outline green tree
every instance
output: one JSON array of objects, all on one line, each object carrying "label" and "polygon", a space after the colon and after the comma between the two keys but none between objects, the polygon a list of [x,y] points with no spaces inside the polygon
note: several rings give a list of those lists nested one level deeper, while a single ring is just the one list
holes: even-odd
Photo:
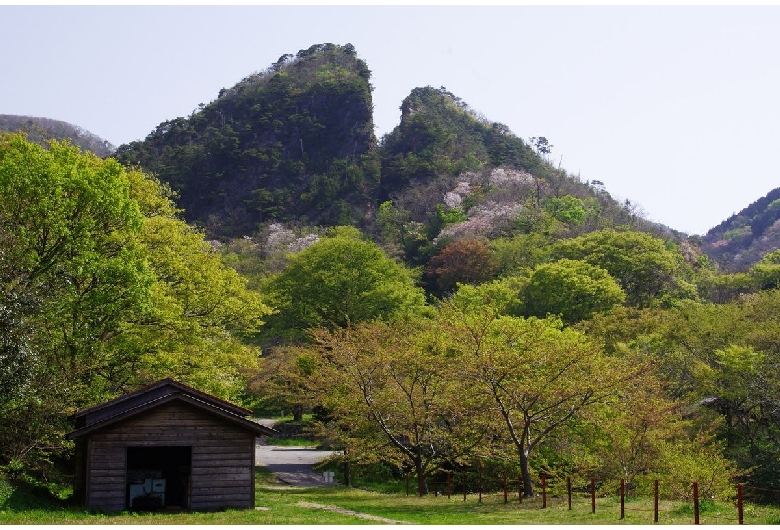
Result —
[{"label": "green tree", "polygon": [[674,293],[681,266],[681,256],[672,250],[667,249],[663,241],[650,235],[637,232],[617,232],[613,230],[603,230],[575,238],[561,241],[554,248],[553,257],[558,259],[565,258],[584,261],[604,269],[619,282],[626,294],[626,303],[642,307],[660,298],[663,294]]},{"label": "green tree", "polygon": [[541,136],[539,137],[533,137],[529,138],[529,142],[534,148],[539,155],[544,156],[550,154],[554,146],[550,143],[546,137]]},{"label": "green tree", "polygon": [[322,373],[321,360],[317,354],[304,346],[292,345],[282,345],[271,349],[263,358],[262,368],[251,375],[248,386],[256,399],[257,404],[261,410],[270,411],[292,412],[294,421],[302,421],[304,412],[321,405],[314,390],[317,386],[316,382],[324,377]]},{"label": "green tree", "polygon": [[523,316],[525,305],[522,297],[528,285],[528,278],[521,276],[511,276],[476,285],[460,285],[457,291],[452,296],[453,303],[465,311],[479,311],[487,305],[495,310],[496,314],[514,316]]},{"label": "green tree", "polygon": [[503,275],[514,275],[524,270],[533,268],[548,261],[551,248],[552,238],[547,234],[535,231],[527,234],[518,234],[510,239],[500,238],[491,240],[489,244],[493,254],[498,264],[498,271]]},{"label": "green tree", "polygon": [[572,226],[580,226],[585,220],[587,213],[584,201],[570,195],[565,195],[562,197],[554,197],[547,200],[545,206],[545,210],[557,220]]},{"label": "green tree", "polygon": [[758,289],[773,289],[780,286],[780,250],[776,250],[765,255],[759,262],[752,266],[749,272]]},{"label": "green tree", "polygon": [[749,483],[762,487],[779,488],[778,474],[780,459],[780,398],[780,347],[780,291],[775,289],[744,296],[740,302],[717,307],[702,306],[693,308],[684,315],[686,322],[675,318],[675,344],[689,353],[695,360],[690,369],[693,390],[690,399],[698,398],[709,406],[700,413],[712,412],[723,419],[718,432],[719,438],[726,443],[725,452],[741,470],[748,471]]},{"label": "green tree", "polygon": [[[610,351],[632,350],[656,361],[655,374],[664,384],[664,394],[688,410],[688,437],[666,440],[667,447],[680,444],[673,454],[679,455],[679,462],[667,461],[670,467],[658,470],[668,476],[685,473],[692,477],[697,465],[703,465],[716,454],[721,454],[730,460],[750,484],[762,487],[775,487],[778,468],[777,420],[774,411],[779,409],[776,397],[780,389],[777,342],[780,338],[780,297],[775,289],[741,297],[739,302],[720,304],[685,302],[667,310],[655,309],[638,311],[632,308],[621,308],[605,315],[598,315],[584,326],[590,335],[604,341]],[[713,469],[722,467],[722,462],[713,460]],[[713,434],[717,439],[710,443]]]},{"label": "green tree", "polygon": [[123,348],[138,353],[138,363],[127,378],[126,386],[132,387],[166,377],[171,377],[224,398],[238,400],[244,391],[247,373],[257,370],[260,351],[242,342],[242,338],[256,335],[271,311],[257,292],[246,289],[246,280],[222,262],[218,253],[204,240],[203,235],[178,219],[165,216],[146,217],[139,239],[146,251],[150,268],[156,280],[153,286],[150,313],[145,319],[127,321]]},{"label": "green tree", "polygon": [[303,340],[308,329],[324,326],[332,329],[374,319],[387,319],[411,311],[421,310],[424,306],[424,296],[422,290],[416,287],[413,274],[401,265],[390,259],[375,244],[361,240],[359,231],[353,228],[342,227],[332,231],[331,236],[324,238],[292,257],[282,272],[268,281],[267,290],[278,313],[267,319],[272,334]]},{"label": "green tree", "polygon": [[497,439],[507,440],[518,455],[525,497],[534,494],[531,470],[531,458],[535,450],[542,446],[553,433],[567,426],[586,409],[599,404],[615,395],[619,388],[637,374],[637,368],[631,368],[615,358],[608,358],[582,334],[570,328],[563,328],[558,320],[502,316],[493,308],[486,306],[476,311],[464,311],[452,303],[446,303],[441,316],[442,331],[462,368],[464,387],[479,387],[492,403]]},{"label": "green tree", "polygon": [[[602,476],[611,478],[616,483],[620,478],[631,484],[641,494],[652,495],[654,479],[660,479],[662,496],[687,499],[690,495],[690,482],[700,482],[702,496],[724,498],[732,492],[730,485],[736,474],[733,466],[723,455],[722,444],[713,442],[709,429],[697,429],[691,420],[685,418],[683,401],[669,399],[664,390],[665,384],[655,370],[646,370],[629,385],[624,385],[615,400],[588,418],[590,424],[597,427],[595,435],[588,442],[590,447],[595,449],[600,462],[599,469]],[[646,363],[641,352],[626,349],[623,353],[637,363]]]},{"label": "green tree", "polygon": [[452,371],[453,362],[452,351],[430,323],[419,319],[391,324],[379,322],[367,323],[331,332],[322,329],[315,332],[316,343],[322,360],[323,371],[320,385],[323,405],[338,419],[334,423],[341,440],[349,450],[349,454],[365,462],[384,461],[415,472],[418,478],[418,490],[421,495],[427,493],[426,475],[433,470],[455,462],[470,451],[484,435],[469,399],[470,393]]},{"label": "green tree", "polygon": [[410,222],[410,215],[408,211],[398,208],[390,201],[386,201],[381,203],[377,212],[376,219],[380,234],[379,234],[383,250],[391,257],[402,257],[407,248],[411,248],[409,239],[414,237],[409,233],[408,226]]},{"label": "green tree", "polygon": [[66,143],[53,142],[46,148],[29,142],[21,135],[0,136],[0,247],[0,292],[5,335],[3,351],[14,356],[9,376],[19,376],[19,367],[24,366],[24,376],[7,379],[13,386],[0,406],[0,420],[4,424],[0,454],[3,462],[18,461],[31,469],[47,465],[47,455],[66,446],[59,436],[67,426],[64,413],[111,394],[111,384],[106,380],[116,359],[126,354],[116,348],[125,320],[142,318],[147,312],[153,278],[147,268],[143,250],[136,240],[143,220],[137,204],[132,200],[124,169],[113,160],[103,161]]},{"label": "green tree", "polygon": [[256,294],[246,291],[243,279],[223,264],[201,235],[179,219],[166,187],[138,171],[127,171],[114,160],[101,160],[67,144],[53,143],[47,148],[32,144],[19,135],[0,137],[0,326],[3,332],[0,350],[4,362],[0,382],[7,392],[0,404],[0,464],[52,478],[52,455],[66,455],[70,445],[62,435],[73,427],[66,418],[75,410],[95,404],[162,377],[174,377],[223,397],[237,399],[245,389],[245,369],[257,369],[259,350],[244,345],[240,338],[256,330],[269,310]]},{"label": "green tree", "polygon": [[625,293],[607,271],[583,261],[563,259],[556,262],[538,266],[532,273],[525,291],[526,312],[527,316],[545,317],[549,314],[561,316],[564,322],[571,324],[588,318],[597,312],[603,312],[625,301]]}]

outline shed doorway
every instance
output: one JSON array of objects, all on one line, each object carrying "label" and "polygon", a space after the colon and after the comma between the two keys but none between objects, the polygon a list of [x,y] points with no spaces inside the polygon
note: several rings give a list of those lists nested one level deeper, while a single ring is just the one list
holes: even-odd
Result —
[{"label": "shed doorway", "polygon": [[127,447],[126,464],[126,505],[129,510],[164,510],[169,511],[188,510],[190,505],[192,446],[156,446],[154,447]]}]

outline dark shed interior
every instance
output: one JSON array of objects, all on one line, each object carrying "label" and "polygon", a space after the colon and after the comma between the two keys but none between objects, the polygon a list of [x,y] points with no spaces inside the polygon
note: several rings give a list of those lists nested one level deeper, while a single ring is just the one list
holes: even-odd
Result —
[{"label": "dark shed interior", "polygon": [[133,510],[187,510],[190,506],[192,446],[163,446],[159,447],[127,447],[127,508]]}]

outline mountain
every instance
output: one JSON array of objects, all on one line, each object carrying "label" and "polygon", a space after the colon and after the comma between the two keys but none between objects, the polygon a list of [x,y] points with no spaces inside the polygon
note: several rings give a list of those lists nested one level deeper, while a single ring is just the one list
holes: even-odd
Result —
[{"label": "mountain", "polygon": [[[301,226],[351,224],[376,234],[375,218],[380,203],[392,199],[416,221],[429,227],[426,239],[431,240],[456,216],[469,217],[463,206],[483,208],[482,219],[496,208],[516,212],[522,208],[542,209],[549,200],[567,195],[591,202],[591,212],[597,207],[603,226],[642,224],[627,205],[615,202],[597,181],[585,183],[554,166],[544,158],[546,143],[532,145],[513,135],[505,125],[487,121],[446,88],[416,87],[403,102],[401,124],[378,143],[373,133],[370,70],[351,45],[317,44],[294,55],[286,54],[262,72],[247,77],[232,88],[221,90],[217,99],[186,117],[163,122],[142,141],[120,146],[115,155],[125,165],[138,165],[152,172],[176,191],[186,220],[204,227],[211,237],[224,239],[253,233],[263,224],[279,222]],[[445,195],[460,202],[456,209],[446,203]],[[493,170],[509,171],[501,177]]]},{"label": "mountain", "polygon": [[0,115],[0,132],[25,132],[29,140],[40,144],[52,139],[59,140],[70,139],[72,143],[103,158],[112,154],[115,148],[112,144],[96,135],[80,127],[65,122],[47,118],[11,115]]},{"label": "mountain", "polygon": [[[551,147],[545,137],[531,138],[528,143],[514,135],[504,124],[487,121],[446,88],[421,87],[414,89],[402,104],[401,123],[380,141],[379,154],[382,164],[378,203],[391,200],[398,218],[406,218],[423,226],[423,232],[405,240],[403,253],[409,263],[418,264],[426,262],[430,253],[447,241],[463,239],[491,239],[525,233],[543,232],[552,237],[569,237],[605,228],[629,228],[661,235],[671,235],[670,231],[643,219],[629,201],[621,203],[613,199],[599,181],[585,182],[552,164],[547,157]],[[418,249],[411,250],[408,243],[413,239]]]},{"label": "mountain", "polygon": [[239,236],[256,230],[258,224],[269,220],[315,224],[355,224],[367,214],[367,206],[379,182],[379,164],[373,127],[370,70],[351,45],[317,44],[292,56],[287,53],[265,71],[249,76],[230,89],[222,89],[217,99],[185,118],[179,118],[161,123],[146,139],[119,147],[115,156],[121,163],[140,166],[154,173],[176,191],[187,221],[206,227],[210,234],[223,237]]},{"label": "mountain", "polygon": [[701,239],[699,247],[725,271],[744,271],[766,254],[780,248],[780,188],[776,188],[764,196],[710,230]]},{"label": "mountain", "polygon": [[543,161],[533,149],[511,133],[506,126],[481,119],[459,98],[444,88],[423,87],[414,89],[401,105],[401,124],[383,139],[381,150],[382,158],[382,193],[386,198],[392,190],[400,190],[413,181],[427,181],[432,175],[455,174],[483,168],[487,165],[496,166],[507,165],[530,172],[543,171]]},{"label": "mountain", "polygon": [[[398,216],[423,226],[411,254],[422,253],[409,261],[423,263],[428,257],[422,247],[437,245],[444,239],[493,238],[539,229],[546,215],[561,221],[556,229],[562,238],[610,227],[635,229],[681,241],[685,235],[642,218],[630,202],[616,202],[598,180],[584,182],[549,162],[550,147],[544,136],[523,141],[502,124],[488,121],[444,87],[417,87],[401,102],[401,123],[378,142],[373,132],[371,71],[349,43],[343,46],[327,43],[284,55],[265,70],[249,76],[231,88],[221,90],[217,99],[188,116],[164,121],[143,140],[115,148],[105,140],[77,126],[46,118],[0,115],[0,132],[24,131],[33,142],[69,138],[75,144],[102,157],[112,155],[126,165],[139,165],[173,187],[186,220],[205,228],[212,238],[227,239],[254,233],[262,226],[277,222],[298,226],[356,225],[380,239],[382,228],[377,218],[381,203],[391,201]],[[692,241],[725,271],[742,271],[780,246],[780,187]],[[561,204],[575,200],[588,212],[578,223],[565,222]]]}]

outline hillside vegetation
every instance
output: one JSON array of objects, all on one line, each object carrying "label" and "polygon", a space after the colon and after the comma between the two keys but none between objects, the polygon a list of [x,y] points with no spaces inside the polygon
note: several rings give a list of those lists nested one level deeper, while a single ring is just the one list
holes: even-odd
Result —
[{"label": "hillside vegetation", "polygon": [[47,118],[10,115],[0,115],[0,131],[9,133],[22,132],[26,134],[29,140],[39,143],[43,143],[49,140],[69,140],[75,145],[100,157],[105,157],[110,155],[115,151],[115,147],[107,141],[92,133],[80,127],[65,122]]},{"label": "hillside vegetation", "polygon": [[780,188],[776,188],[766,195],[711,229],[701,238],[700,245],[703,251],[726,270],[737,271],[744,271],[769,253],[780,248],[780,198]]},{"label": "hillside vegetation", "polygon": [[[560,479],[596,476],[613,490],[622,478],[642,494],[663,478],[665,499],[685,499],[695,479],[708,499],[725,499],[739,480],[760,491],[780,490],[780,289],[780,251],[769,251],[736,273],[705,255],[690,238],[646,221],[630,201],[616,201],[598,180],[585,182],[552,163],[552,146],[546,137],[518,138],[506,126],[488,121],[444,87],[416,87],[403,102],[400,125],[378,141],[372,132],[370,71],[351,45],[320,44],[281,58],[263,72],[250,76],[189,116],[164,122],[144,140],[119,147],[116,158],[101,159],[67,144],[38,145],[20,135],[0,136],[0,333],[1,385],[7,400],[0,403],[0,471],[12,480],[41,485],[66,496],[73,448],[64,438],[72,412],[167,376],[265,411],[291,410],[297,420],[311,412],[313,433],[347,452],[344,462],[366,474],[398,478],[412,472],[423,494],[436,472],[475,469],[521,477],[524,496],[535,496],[542,474]],[[736,230],[769,234],[778,197],[769,196],[715,238]]]},{"label": "hillside vegetation", "polygon": [[177,193],[187,221],[207,227],[213,236],[240,236],[255,230],[259,223],[267,221],[301,221],[311,224],[352,224],[363,217],[379,180],[378,162],[375,154],[376,142],[373,132],[370,71],[351,46],[326,44],[299,51],[295,56],[285,55],[263,72],[249,76],[232,88],[221,90],[218,99],[200,108],[187,118],[179,118],[162,123],[145,140],[121,146],[116,153],[117,160],[127,165],[139,165],[170,185]]}]

